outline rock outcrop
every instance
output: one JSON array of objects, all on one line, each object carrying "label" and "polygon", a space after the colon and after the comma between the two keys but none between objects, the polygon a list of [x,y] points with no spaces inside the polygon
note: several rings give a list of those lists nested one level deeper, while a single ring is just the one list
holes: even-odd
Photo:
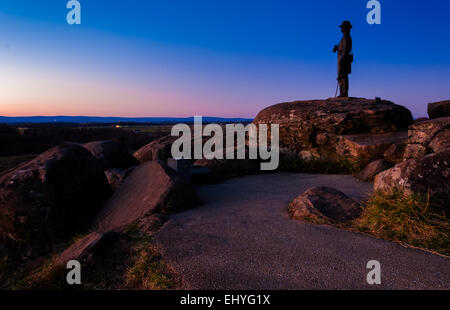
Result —
[{"label": "rock outcrop", "polygon": [[409,126],[407,145],[403,157],[405,160],[413,158],[422,157],[428,154],[444,150],[450,146],[450,117],[441,118],[425,121]]},{"label": "rock outcrop", "polygon": [[[241,160],[226,159],[227,152],[234,152],[235,159],[237,156],[237,148],[235,145],[234,149],[228,150],[224,147],[222,150],[224,159],[213,159],[209,160],[204,158],[196,160],[192,169],[194,173],[193,179],[192,181],[197,184],[212,183],[219,182],[229,178],[248,174],[252,174],[260,170],[260,161],[247,159]],[[140,162],[155,161],[159,160],[166,162],[171,157],[171,147],[174,141],[180,137],[173,137],[169,135],[154,141],[138,150],[134,155]],[[208,169],[208,173],[195,173],[200,168]],[[245,158],[249,158],[249,153],[248,146],[245,146]],[[191,154],[193,154],[193,149],[194,137],[189,142],[191,146]],[[204,143],[211,137],[202,137],[202,143]],[[222,145],[226,145],[225,139]]]},{"label": "rock outcrop", "polygon": [[131,224],[138,223],[146,217],[156,213],[166,214],[170,212],[175,212],[188,209],[198,204],[199,200],[193,188],[182,180],[175,172],[160,161],[149,161],[135,168],[116,191],[99,213],[94,223],[94,230],[99,231],[119,231]]},{"label": "rock outcrop", "polygon": [[154,141],[144,146],[134,153],[133,156],[141,163],[149,161],[153,161],[160,160],[166,162],[168,158],[171,158],[171,147],[174,141],[175,141],[179,138],[175,136],[168,135]]},{"label": "rock outcrop", "polygon": [[428,114],[431,120],[432,119],[433,119],[445,117],[450,117],[450,100],[446,100],[448,101],[444,101],[432,103],[428,104]]},{"label": "rock outcrop", "polygon": [[[382,134],[365,134],[345,136],[339,136],[338,140],[332,146],[333,150],[329,154],[336,154],[338,159],[343,160],[349,160],[358,163],[361,168],[371,162],[384,157],[384,153],[392,146],[397,147],[401,146],[407,139],[407,132],[405,131]],[[332,155],[331,158],[335,158]]]},{"label": "rock outcrop", "polygon": [[90,152],[78,145],[63,145],[51,149],[29,162],[23,164],[5,174],[0,177],[0,227],[2,231],[20,237],[26,234],[30,239],[39,238],[41,233],[48,234],[50,230],[54,237],[67,234],[89,223],[92,217],[100,208],[102,204],[108,197],[110,190],[104,173]]},{"label": "rock outcrop", "polygon": [[436,153],[439,152],[443,151],[448,148],[450,148],[450,128],[442,131],[437,134],[432,140],[428,146],[429,149]]},{"label": "rock outcrop", "polygon": [[[133,156],[141,163],[149,161],[153,161],[160,160],[167,163],[167,159],[172,158],[171,149],[174,142],[180,138],[179,136],[175,136],[167,135],[156,140],[144,146],[134,153]],[[187,138],[191,148],[191,157],[194,153],[194,137],[187,137]],[[203,144],[204,143],[211,138],[203,135],[201,138]]]},{"label": "rock outcrop", "polygon": [[238,149],[236,146],[232,149],[223,149],[224,159],[213,159],[209,160],[204,158],[194,162],[194,169],[200,167],[208,169],[211,173],[204,175],[205,179],[198,183],[213,183],[223,181],[230,178],[246,175],[254,174],[260,172],[261,164],[261,159],[249,159],[249,149],[247,145],[243,151],[245,159],[226,159],[227,155],[234,153],[234,158],[238,158]]},{"label": "rock outcrop", "polygon": [[[413,121],[411,112],[406,108],[384,100],[375,100],[352,98],[346,99],[334,98],[326,100],[299,101],[274,105],[261,111],[254,120],[254,124],[280,124],[280,149],[297,154],[305,150],[312,150],[325,159],[338,160],[346,158],[349,154],[353,157],[366,156],[371,157],[363,160],[367,163],[375,159],[381,158],[382,154],[391,144],[403,142],[404,135],[396,133],[407,129]],[[373,135],[380,135],[381,141],[370,142]]]},{"label": "rock outcrop", "polygon": [[83,145],[86,149],[90,151],[102,167],[105,170],[111,168],[118,168],[125,169],[137,164],[137,160],[129,153],[125,146],[120,143],[110,140],[101,141],[91,142]]},{"label": "rock outcrop", "polygon": [[397,189],[404,190],[406,194],[417,193],[425,195],[430,194],[431,199],[444,207],[448,211],[450,207],[450,147],[442,152],[436,153],[423,157],[411,159],[398,164],[393,168],[382,172],[375,177],[374,190],[386,193],[390,193]]},{"label": "rock outcrop", "polygon": [[383,154],[383,158],[387,161],[393,164],[395,164],[399,163],[403,161],[404,152],[406,147],[406,140],[404,143],[394,144],[393,144],[388,148],[386,150]]},{"label": "rock outcrop", "polygon": [[358,202],[347,196],[343,193],[333,188],[325,187],[315,187],[308,190],[291,202],[288,207],[288,212],[293,219],[331,222],[342,223],[347,222],[359,216],[361,212],[361,208]]},{"label": "rock outcrop", "polygon": [[195,162],[195,167],[200,167],[207,168],[211,173],[203,175],[203,179],[200,179],[198,175],[197,178],[194,182],[199,184],[204,183],[214,183],[222,181],[231,178],[246,175],[258,173],[260,170],[260,161],[256,160],[244,159],[239,160],[215,159],[210,160],[206,159],[200,159]]}]

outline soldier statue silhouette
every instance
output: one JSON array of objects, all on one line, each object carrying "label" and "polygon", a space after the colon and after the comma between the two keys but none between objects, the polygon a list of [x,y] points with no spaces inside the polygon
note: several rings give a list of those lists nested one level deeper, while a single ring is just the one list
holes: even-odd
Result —
[{"label": "soldier statue silhouette", "polygon": [[335,45],[333,52],[338,52],[338,84],[340,89],[340,93],[339,97],[348,97],[349,85],[348,75],[351,74],[351,65],[353,61],[352,46],[352,39],[350,33],[352,26],[349,21],[344,21],[340,27],[343,34],[343,37],[340,42],[339,45]]}]

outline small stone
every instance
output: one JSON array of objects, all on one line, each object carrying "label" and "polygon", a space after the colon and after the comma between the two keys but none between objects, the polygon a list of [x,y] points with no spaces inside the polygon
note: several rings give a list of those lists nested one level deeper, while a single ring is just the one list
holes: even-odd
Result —
[{"label": "small stone", "polygon": [[343,193],[333,188],[325,187],[315,187],[306,191],[290,203],[288,207],[288,212],[292,218],[302,220],[309,219],[307,220],[315,219],[341,223],[347,222],[359,216],[361,212],[361,208],[358,202],[347,196]]},{"label": "small stone", "polygon": [[383,171],[388,169],[391,167],[390,163],[385,160],[381,159],[373,162],[372,162],[368,165],[359,173],[355,176],[359,179],[366,182],[373,181],[376,175]]}]

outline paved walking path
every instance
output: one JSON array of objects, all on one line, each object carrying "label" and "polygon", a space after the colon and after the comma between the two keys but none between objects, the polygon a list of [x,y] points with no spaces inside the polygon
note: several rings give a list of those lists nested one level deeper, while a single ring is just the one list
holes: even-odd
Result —
[{"label": "paved walking path", "polygon": [[362,199],[371,189],[373,184],[360,182],[349,176],[329,176],[280,173],[276,174],[251,176],[230,180],[224,183],[197,187],[198,194],[205,202],[203,206],[189,211],[173,215],[156,236],[156,241],[166,262],[182,275],[184,286],[189,289],[359,289],[374,288],[366,283],[366,263],[371,260],[377,260],[381,262],[382,285],[375,287],[386,289],[450,289],[450,259],[420,250],[403,247],[399,244],[327,226],[321,226],[289,219],[286,212],[287,203],[312,186],[328,186],[337,188],[353,198]]}]

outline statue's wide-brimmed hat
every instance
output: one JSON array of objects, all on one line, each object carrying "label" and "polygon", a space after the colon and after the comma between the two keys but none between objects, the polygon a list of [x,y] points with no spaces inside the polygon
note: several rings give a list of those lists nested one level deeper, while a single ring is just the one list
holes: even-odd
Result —
[{"label": "statue's wide-brimmed hat", "polygon": [[338,27],[349,29],[353,28],[353,27],[349,21],[343,21],[343,23]]}]

